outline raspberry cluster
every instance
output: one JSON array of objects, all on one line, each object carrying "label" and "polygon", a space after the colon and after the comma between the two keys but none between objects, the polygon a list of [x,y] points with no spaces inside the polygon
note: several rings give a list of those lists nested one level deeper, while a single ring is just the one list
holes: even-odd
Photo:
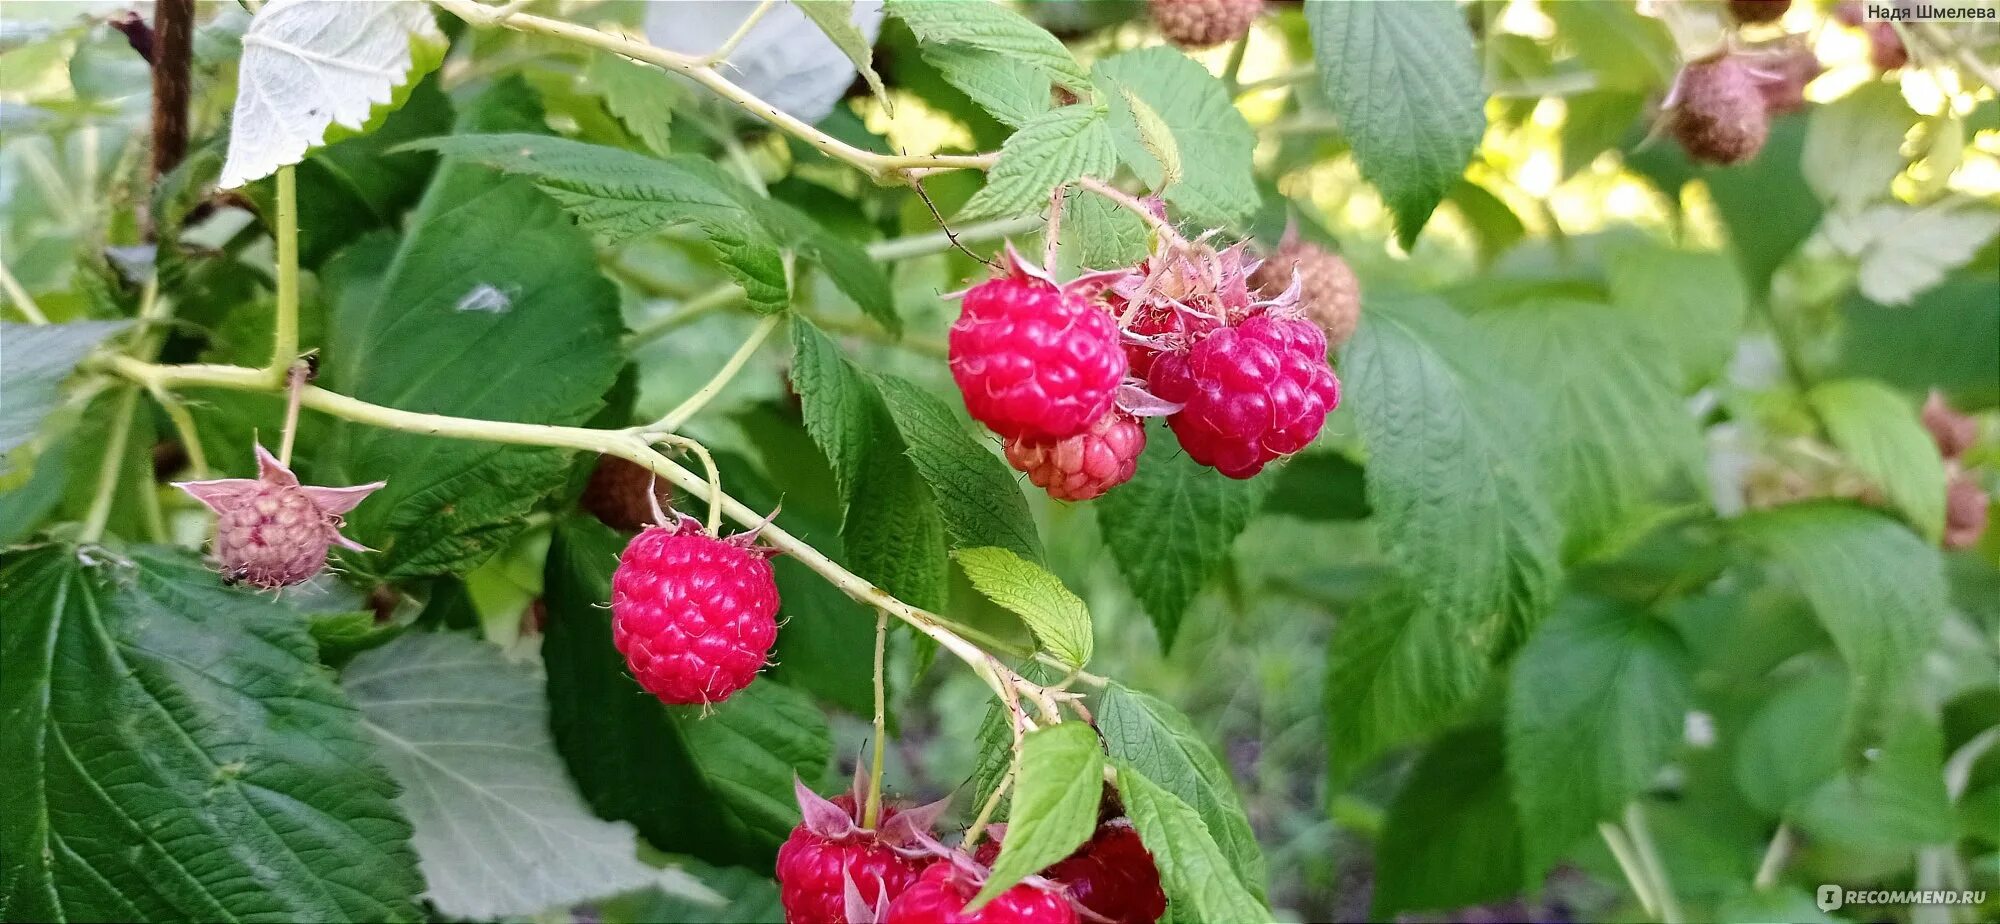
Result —
[{"label": "raspberry cluster", "polygon": [[966,909],[989,877],[1006,825],[989,827],[992,836],[974,851],[943,846],[931,832],[944,803],[902,808],[884,805],[877,825],[867,828],[857,810],[867,788],[867,777],[858,774],[851,792],[827,800],[800,783],[794,784],[803,819],[780,848],[775,871],[787,924],[1077,924],[1084,919],[1102,924],[1155,924],[1167,911],[1167,901],[1153,857],[1112,796],[1093,836],[1069,856],[1009,888],[972,912]]},{"label": "raspberry cluster", "polygon": [[1960,549],[1976,545],[1988,527],[1991,498],[1974,473],[1966,468],[1962,457],[1978,442],[1979,427],[1976,419],[1953,408],[1941,393],[1933,390],[1922,409],[1922,421],[1937,446],[1947,472],[1946,515],[1943,543],[1947,548]]},{"label": "raspberry cluster", "polygon": [[1359,319],[1358,291],[1351,273],[1336,255],[1287,242],[1272,269],[1251,258],[1242,244],[1222,249],[1174,238],[1138,265],[1060,284],[1009,247],[995,277],[967,291],[949,342],[951,368],[970,414],[1002,437],[1009,463],[1058,500],[1093,499],[1132,478],[1146,441],[1143,416],[1163,416],[1188,456],[1235,478],[1251,478],[1271,462],[1309,446],[1339,399],[1339,385],[1328,362],[1328,333],[1345,340]]}]

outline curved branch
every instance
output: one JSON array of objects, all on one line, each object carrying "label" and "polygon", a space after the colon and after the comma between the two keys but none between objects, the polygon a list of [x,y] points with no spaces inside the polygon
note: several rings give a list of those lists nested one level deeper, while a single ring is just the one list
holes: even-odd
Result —
[{"label": "curved branch", "polygon": [[914,171],[949,169],[989,169],[997,159],[997,154],[959,155],[888,155],[865,150],[839,140],[770,104],[724,77],[706,56],[694,56],[669,51],[641,41],[560,20],[488,6],[475,0],[430,0],[475,27],[497,27],[551,36],[613,53],[666,70],[680,73],[763,121],[807,143],[828,156],[848,163],[880,181],[908,181]]}]

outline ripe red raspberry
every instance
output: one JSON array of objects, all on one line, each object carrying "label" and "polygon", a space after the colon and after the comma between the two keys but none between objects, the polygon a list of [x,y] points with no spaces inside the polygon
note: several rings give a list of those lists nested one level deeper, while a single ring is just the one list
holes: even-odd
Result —
[{"label": "ripe red raspberry", "polygon": [[677,524],[649,526],[630,542],[622,554],[612,580],[613,642],[626,657],[632,673],[643,687],[670,705],[722,702],[756,678],[775,640],[779,596],[768,557],[770,550],[755,546],[749,533],[724,540],[708,534],[692,518],[682,517]]},{"label": "ripe red raspberry", "polygon": [[925,870],[917,883],[906,890],[889,905],[885,924],[1078,924],[1078,914],[1062,891],[1031,881],[1025,881],[1010,888],[971,914],[965,913],[965,906],[979,890],[983,868],[961,856],[936,862]]},{"label": "ripe red raspberry", "polygon": [[218,515],[214,551],[225,581],[269,589],[305,582],[323,570],[332,544],[363,551],[367,548],[340,534],[341,516],[384,485],[383,481],[354,487],[336,488],[303,485],[289,469],[259,445],[255,447],[260,477],[253,479],[222,479],[174,484],[213,510]]},{"label": "ripe red raspberry", "polygon": [[1153,924],[1164,914],[1167,901],[1153,857],[1128,819],[1118,817],[1101,825],[1093,836],[1078,851],[1044,871],[1044,877],[1065,885],[1072,900],[1113,924]]},{"label": "ripe red raspberry", "polygon": [[[885,805],[875,830],[859,827],[858,796],[846,793],[831,800],[823,799],[799,782],[794,785],[804,818],[779,849],[775,871],[787,924],[861,924],[879,919],[877,912],[914,884],[925,867],[935,860],[920,843],[918,835],[926,834],[943,803],[901,811]],[[853,898],[861,907],[850,907],[850,884]]]},{"label": "ripe red raspberry", "polygon": [[1149,6],[1153,21],[1167,39],[1180,47],[1193,49],[1209,47],[1243,37],[1262,10],[1264,0],[1150,0]]},{"label": "ripe red raspberry", "polygon": [[1114,409],[1083,433],[1059,441],[1016,439],[1005,442],[1005,457],[1012,467],[1027,474],[1031,482],[1045,489],[1052,498],[1068,501],[1090,500],[1129,480],[1136,470],[1139,455],[1144,449],[1146,437],[1143,423],[1128,413]]},{"label": "ripe red raspberry", "polygon": [[1270,461],[1303,450],[1318,435],[1328,412],[1339,404],[1339,384],[1326,360],[1326,340],[1318,327],[1308,321],[1265,314],[1210,335],[1184,357],[1167,353],[1156,362],[1150,382],[1154,393],[1164,401],[1185,403],[1185,408],[1169,417],[1169,425],[1190,457],[1233,478],[1252,478]]},{"label": "ripe red raspberry", "polygon": [[1722,55],[1691,63],[1682,70],[1675,91],[1676,101],[1671,130],[1688,155],[1696,161],[1725,165],[1738,163],[1754,157],[1764,144],[1769,132],[1769,117],[1756,75],[1739,55]]},{"label": "ripe red raspberry", "polygon": [[1030,437],[1060,439],[1080,433],[1112,408],[1118,386],[1129,370],[1114,318],[1085,294],[1100,283],[1095,278],[1062,285],[1023,260],[1009,246],[1002,274],[964,293],[961,314],[949,333],[949,365],[971,415],[1004,438]]},{"label": "ripe red raspberry", "polygon": [[1791,5],[1792,0],[1729,0],[1729,8],[1733,17],[1740,23],[1753,24],[1774,22],[1782,18]]},{"label": "ripe red raspberry", "polygon": [[1251,275],[1251,284],[1267,296],[1278,297],[1291,285],[1295,274],[1300,285],[1299,305],[1306,317],[1320,327],[1331,347],[1338,348],[1351,337],[1360,320],[1361,302],[1358,280],[1343,258],[1312,244],[1292,239],[1285,243]]},{"label": "ripe red raspberry", "polygon": [[582,507],[607,526],[624,531],[640,530],[655,523],[655,510],[671,506],[671,489],[648,468],[616,456],[600,456],[590,475],[580,500]]}]

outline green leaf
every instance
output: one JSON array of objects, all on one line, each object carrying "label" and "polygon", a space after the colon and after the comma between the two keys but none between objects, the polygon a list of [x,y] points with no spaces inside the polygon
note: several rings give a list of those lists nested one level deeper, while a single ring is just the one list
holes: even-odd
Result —
[{"label": "green leaf", "polygon": [[1866,764],[1823,784],[1797,811],[1798,827],[1807,837],[1872,853],[1902,854],[1907,851],[1954,842],[1959,836],[1943,774],[1944,740],[1936,721],[1917,715],[1907,715],[1892,723],[1880,746],[1869,750]]},{"label": "green leaf", "polygon": [[1233,480],[1188,458],[1162,428],[1154,428],[1133,480],[1095,502],[1099,525],[1122,574],[1152,620],[1164,649],[1172,646],[1182,618],[1198,591],[1223,565],[1234,542],[1259,507],[1275,479]]},{"label": "green leaf", "polygon": [[1844,672],[1833,666],[1816,668],[1784,683],[1757,707],[1735,744],[1734,769],[1738,785],[1750,804],[1773,816],[1789,813],[1840,771],[1846,753],[1849,688]]},{"label": "green leaf", "polygon": [[1796,924],[1839,924],[1838,920],[1821,911],[1814,896],[1799,888],[1782,886],[1761,890],[1747,887],[1727,897],[1718,908],[1716,920],[1722,924],[1760,924],[1777,921],[1792,922]]},{"label": "green leaf", "polygon": [[[1092,74],[1110,110],[1110,125],[1119,158],[1144,182],[1190,218],[1208,225],[1232,224],[1250,216],[1261,203],[1251,160],[1257,142],[1244,117],[1236,110],[1225,86],[1204,67],[1172,47],[1156,46],[1122,53],[1097,62]],[[1178,153],[1176,165],[1162,161],[1158,151],[1162,129]],[[1169,182],[1169,166],[1178,166],[1178,182]],[[1144,104],[1135,109],[1132,99]]]},{"label": "green leaf", "polygon": [[244,35],[228,151],[219,182],[220,188],[235,188],[301,160],[309,150],[344,133],[363,131],[404,100],[410,87],[442,61],[447,42],[427,4],[391,1],[357,9],[331,0],[298,0],[259,11]]},{"label": "green leaf", "polygon": [[[548,700],[556,743],[578,786],[598,816],[632,822],[652,845],[664,850],[690,853],[716,863],[766,864],[798,818],[792,786],[794,776],[817,780],[829,761],[831,746],[826,720],[806,696],[763,678],[711,708],[667,708],[636,685],[612,641],[608,607],[611,574],[625,539],[593,520],[577,517],[560,522],[550,548],[544,582],[548,621],[542,652],[548,673]],[[797,624],[847,615],[800,607],[805,601],[788,594],[783,611],[802,615]]]},{"label": "green leaf", "polygon": [[1891,504],[1903,513],[1921,534],[1935,543],[1944,529],[1946,476],[1937,448],[1918,416],[1916,408],[1895,391],[1870,379],[1850,379],[1817,384],[1806,398],[1824,423],[1833,442],[1860,473],[1883,490]]},{"label": "green leaf", "polygon": [[1091,105],[1074,105],[1048,111],[1023,124],[1004,144],[985,185],[966,204],[957,217],[962,221],[1028,214],[1047,207],[1054,188],[1085,176],[1107,179],[1115,173],[1118,157],[1102,112]]},{"label": "green leaf", "polygon": [[1362,175],[1379,189],[1396,218],[1399,240],[1404,248],[1411,248],[1433,210],[1460,178],[1485,132],[1484,94],[1479,57],[1463,15],[1456,5],[1404,0],[1365,3],[1308,0],[1306,11],[1323,89],[1354,153]]},{"label": "green leaf", "polygon": [[975,588],[987,598],[1022,617],[1045,649],[1075,667],[1086,666],[1094,650],[1090,615],[1082,600],[1066,588],[1058,577],[1005,547],[962,548],[953,554]]},{"label": "green leaf", "polygon": [[1648,786],[1681,740],[1685,716],[1692,705],[1692,658],[1672,628],[1645,612],[1608,601],[1571,596],[1530,639],[1515,661],[1507,703],[1506,748],[1513,792],[1522,824],[1525,867],[1531,877],[1553,865],[1571,846],[1595,832],[1595,822],[1614,817]]},{"label": "green leaf", "polygon": [[1159,870],[1163,888],[1177,920],[1214,921],[1271,921],[1271,911],[1241,880],[1199,814],[1181,798],[1148,778],[1141,770],[1124,761],[1116,761],[1118,788],[1130,819]]},{"label": "green leaf", "polygon": [[511,174],[528,176],[606,247],[681,224],[692,224],[700,230],[705,242],[745,292],[748,301],[766,311],[782,310],[788,302],[786,275],[780,244],[742,197],[756,195],[725,178],[709,164],[688,154],[658,160],[627,151],[558,138],[521,134],[467,134],[421,142],[419,146]]},{"label": "green leaf", "polygon": [[1370,513],[1365,494],[1365,473],[1363,467],[1347,456],[1336,452],[1309,450],[1290,459],[1279,471],[1275,488],[1267,495],[1263,508],[1264,514],[1288,516],[1309,521],[1337,521],[1366,519]]},{"label": "green leaf", "polygon": [[1945,280],[1950,273],[1974,259],[2000,231],[2000,210],[1968,197],[1952,196],[1915,208],[1895,201],[1876,205],[1856,213],[1830,212],[1823,226],[1824,238],[1842,253],[1858,260],[1857,288],[1869,299],[1883,305],[1904,305]]},{"label": "green leaf", "polygon": [[872,64],[873,49],[871,41],[853,22],[853,0],[794,0],[794,5],[818,26],[828,39],[853,63],[876,97],[886,106],[890,105],[888,93]]},{"label": "green leaf", "polygon": [[342,665],[355,654],[383,645],[400,635],[405,627],[395,623],[380,623],[372,610],[315,614],[309,623],[309,629],[319,650],[323,662],[336,667]]},{"label": "green leaf", "polygon": [[1962,269],[1906,306],[1882,306],[1855,292],[1841,309],[1844,322],[1839,368],[1843,374],[1875,378],[1912,392],[1941,387],[1959,407],[1992,407],[2000,402],[2000,338],[2000,256],[1988,256]]},{"label": "green leaf", "polygon": [[929,609],[941,608],[945,600],[947,567],[943,521],[932,494],[908,454],[883,399],[869,379],[844,358],[827,337],[802,318],[795,318],[791,329],[794,352],[792,382],[800,395],[806,430],[827,457],[846,503],[842,529],[845,565],[910,604]]},{"label": "green leaf", "polygon": [[874,380],[905,444],[910,458],[931,488],[955,548],[997,546],[1014,552],[1033,563],[1043,558],[1042,546],[1031,514],[1013,473],[1002,460],[971,435],[963,419],[935,395],[899,377],[884,374]]},{"label": "green leaf", "polygon": [[1066,195],[1059,233],[1060,242],[1064,252],[1073,254],[1073,262],[1078,267],[1096,269],[1128,266],[1144,258],[1151,248],[1151,229],[1136,215],[1101,196],[1082,190],[1071,190]]},{"label": "green leaf", "polygon": [[[1584,66],[1595,72],[1601,87],[1642,94],[1666,87],[1679,67],[1679,54],[1672,35],[1662,18],[1641,14],[1632,0],[1602,0],[1590,3],[1554,3],[1543,10],[1554,21],[1559,35]],[[1573,109],[1569,118],[1578,117]]]},{"label": "green leaf", "polygon": [[1889,83],[1871,82],[1832,102],[1811,108],[1800,166],[1806,182],[1831,211],[1855,212],[1871,203],[1891,199],[1890,182],[1906,165],[1901,152],[1905,136],[1919,119],[1904,100],[1900,88]]},{"label": "green leaf", "polygon": [[1679,396],[1680,370],[1663,344],[1653,340],[1643,319],[1607,306],[1568,300],[1547,299],[1527,302],[1511,309],[1484,312],[1474,320],[1494,354],[1512,366],[1515,379],[1536,388],[1554,420],[1565,421],[1564,437],[1549,449],[1553,483],[1560,486],[1558,504],[1567,528],[1566,550],[1573,559],[1597,548],[1650,500],[1675,483],[1705,485],[1703,444],[1694,419]]},{"label": "green leaf", "polygon": [[1870,718],[1914,677],[1918,663],[1936,638],[1948,604],[1939,552],[1900,524],[1879,513],[1834,502],[1790,505],[1739,519],[1737,531],[1792,576],[1852,672],[1859,714]]},{"label": "green leaf", "polygon": [[1805,120],[1801,115],[1773,119],[1768,139],[1756,159],[1727,167],[1698,166],[1689,161],[1678,145],[1639,145],[1639,133],[1630,134],[1624,159],[1631,168],[1648,177],[1676,203],[1683,185],[1697,178],[1707,185],[1730,241],[1730,248],[1740,268],[1742,279],[1753,299],[1767,296],[1775,270],[1821,225],[1822,207],[1798,170],[1805,133]]},{"label": "green leaf", "polygon": [[[333,297],[324,375],[333,389],[366,401],[410,411],[557,425],[581,425],[599,408],[620,367],[618,293],[598,274],[596,255],[588,240],[555,205],[526,181],[503,179],[478,166],[447,157],[393,254],[378,237],[351,249],[324,273]],[[348,519],[357,540],[382,551],[368,560],[382,576],[395,579],[470,570],[511,539],[542,496],[564,482],[568,455],[562,451],[449,440],[344,422],[308,467],[321,483],[389,482]],[[489,108],[469,114],[471,123],[498,117]]]},{"label": "green leaf", "polygon": [[132,549],[127,560],[102,549],[45,546],[0,558],[0,714],[0,750],[9,755],[9,783],[0,790],[0,890],[8,920],[420,920],[415,898],[421,887],[407,823],[390,800],[396,787],[376,761],[360,716],[320,666],[304,620],[266,595],[226,588],[190,554],[152,548]]},{"label": "green leaf", "polygon": [[1027,877],[1068,856],[1091,837],[1097,825],[1098,808],[1103,792],[1104,756],[1094,731],[1086,724],[1065,722],[1035,730],[1024,736],[1005,840],[986,883],[966,909],[970,913]]},{"label": "green leaf", "polygon": [[1099,707],[1098,726],[1110,755],[1150,780],[1194,810],[1244,886],[1260,899],[1264,896],[1265,863],[1230,776],[1184,715],[1158,698],[1115,684],[1108,686]]},{"label": "green leaf", "polygon": [[414,843],[428,887],[424,897],[446,916],[477,919],[520,915],[645,886],[659,873],[639,860],[633,826],[596,819],[565,774],[550,737],[547,706],[538,691],[541,671],[531,662],[509,662],[499,647],[459,634],[414,633],[355,657],[344,671],[342,685],[361,710],[381,756],[403,790],[396,803],[415,825]]},{"label": "green leaf", "polygon": [[1489,659],[1522,638],[1549,605],[1559,574],[1556,552],[1559,533],[1536,461],[1542,451],[1535,403],[1494,371],[1473,325],[1432,300],[1383,300],[1370,303],[1358,334],[1343,353],[1349,399],[1368,450],[1367,497],[1385,549],[1403,585],[1365,604],[1336,626],[1327,688],[1336,772],[1349,771],[1384,748],[1429,730],[1468,700],[1484,677]]},{"label": "green leaf", "polygon": [[1734,354],[1747,310],[1748,296],[1737,269],[1725,254],[1677,249],[1648,243],[1614,247],[1604,255],[1611,302],[1618,307],[1637,313],[1679,371],[1677,390],[1684,393],[1715,378]]},{"label": "green leaf", "polygon": [[743,922],[783,920],[783,912],[777,884],[764,872],[741,867],[712,868],[698,862],[681,860],[676,861],[709,891],[722,897],[723,902],[701,901],[660,890],[650,890],[593,904],[602,924],[654,924],[659,921],[680,924],[737,924]]},{"label": "green leaf", "polygon": [[1120,86],[1120,98],[1133,116],[1142,146],[1161,167],[1161,179],[1157,188],[1165,189],[1179,182],[1184,176],[1181,153],[1171,130],[1162,117],[1142,98],[1128,87]]},{"label": "green leaf", "polygon": [[1520,829],[1516,808],[1509,794],[1503,764],[1502,732],[1496,726],[1481,726],[1451,733],[1437,740],[1419,757],[1390,806],[1384,831],[1375,849],[1376,879],[1372,917],[1385,920],[1407,911],[1439,911],[1473,905],[1516,894],[1524,884]]},{"label": "green leaf", "polygon": [[1089,86],[1083,72],[1062,42],[1034,23],[1002,5],[994,2],[937,3],[926,0],[897,0],[886,5],[886,12],[904,23],[919,42],[921,55],[944,79],[1001,122],[1019,127],[1052,108],[1052,83],[1078,92]]},{"label": "green leaf", "polygon": [[[583,78],[602,98],[607,109],[653,153],[664,156],[670,153],[671,128],[674,106],[684,98],[683,88],[664,72],[611,53],[591,52]],[[802,9],[814,4],[801,4]]]},{"label": "green leaf", "polygon": [[34,437],[47,415],[58,405],[60,385],[103,340],[128,326],[125,321],[79,321],[59,324],[29,325],[0,322],[0,338],[4,338],[8,356],[4,367],[0,367],[0,389],[7,397],[0,409],[0,456],[4,456]]}]

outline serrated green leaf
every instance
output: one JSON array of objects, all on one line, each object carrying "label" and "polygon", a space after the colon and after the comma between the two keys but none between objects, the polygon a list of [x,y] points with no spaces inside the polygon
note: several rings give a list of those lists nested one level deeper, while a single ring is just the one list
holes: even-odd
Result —
[{"label": "serrated green leaf", "polygon": [[1891,504],[1898,509],[1924,537],[1936,542],[1944,530],[1946,475],[1938,450],[1912,404],[1895,391],[1873,380],[1851,379],[1817,384],[1806,397],[1825,425],[1832,441],[1860,473],[1883,490]]},{"label": "serrated green leaf", "polygon": [[[724,703],[708,708],[668,708],[637,686],[612,642],[608,604],[611,576],[624,538],[591,519],[573,518],[558,524],[548,557],[544,582],[548,621],[542,652],[548,673],[548,700],[556,743],[579,788],[599,816],[632,822],[651,844],[663,850],[689,853],[717,863],[766,864],[797,819],[792,778],[818,779],[830,758],[831,744],[825,719],[807,696],[766,679],[757,680]],[[783,612],[802,614],[799,623],[842,618],[846,614],[799,608],[809,601],[787,595]]]},{"label": "serrated green leaf", "polygon": [[1507,764],[1523,830],[1524,867],[1531,877],[1550,867],[1575,843],[1592,835],[1597,821],[1613,818],[1651,782],[1681,740],[1686,713],[1692,707],[1692,662],[1685,646],[1671,628],[1648,613],[1607,601],[1572,596],[1536,631],[1516,659],[1509,688],[1506,721]]},{"label": "serrated green leaf", "polygon": [[608,52],[591,52],[584,74],[585,81],[602,97],[605,107],[655,154],[666,156],[669,152],[674,105],[684,97],[683,88],[664,72]]},{"label": "serrated green leaf", "polygon": [[421,142],[415,146],[464,159],[506,173],[529,177],[597,239],[608,246],[679,224],[693,224],[701,230],[704,241],[744,290],[748,301],[768,312],[784,309],[788,290],[780,243],[742,197],[756,195],[725,178],[712,165],[688,155],[657,159],[630,152],[558,138],[523,134],[463,134]]},{"label": "serrated green leaf", "polygon": [[125,321],[79,321],[59,324],[31,325],[0,322],[0,339],[4,339],[8,359],[0,373],[0,391],[6,394],[5,406],[0,408],[0,456],[4,456],[34,437],[46,417],[59,403],[60,387],[79,363],[106,338],[129,326]]},{"label": "serrated green leaf", "polygon": [[995,2],[934,3],[927,0],[891,0],[886,6],[887,13],[903,21],[921,42],[968,46],[1016,61],[1041,71],[1048,80],[1079,90],[1087,85],[1087,78],[1067,48],[1055,37],[1026,18]]},{"label": "serrated green leaf", "polygon": [[[332,388],[362,400],[410,411],[560,425],[581,425],[599,408],[620,367],[618,293],[598,274],[595,250],[557,206],[525,180],[504,179],[474,164],[447,157],[411,220],[411,228],[392,252],[381,238],[365,239],[323,274],[334,295],[323,374]],[[568,454],[555,450],[447,440],[343,422],[307,463],[321,484],[389,483],[349,517],[353,537],[381,552],[366,559],[384,577],[403,578],[467,570],[485,560],[517,532],[542,495],[563,484]],[[470,127],[488,127],[494,118],[513,124],[526,114],[498,113],[490,104],[469,113]]]},{"label": "serrated green leaf", "polygon": [[1261,901],[1265,893],[1265,861],[1230,776],[1210,748],[1195,731],[1185,716],[1163,701],[1114,683],[1107,687],[1099,708],[1098,726],[1110,755],[1132,768],[1194,809],[1242,884]]},{"label": "serrated green leaf", "polygon": [[9,755],[10,783],[0,790],[0,891],[9,920],[240,920],[264,916],[308,920],[420,920],[415,898],[421,887],[407,823],[390,800],[396,788],[375,757],[361,717],[320,666],[304,620],[266,595],[226,588],[190,554],[154,548],[131,549],[123,559],[106,550],[46,546],[0,558],[0,713],[0,747]]},{"label": "serrated green leaf", "polygon": [[1272,919],[1268,907],[1242,882],[1198,813],[1176,794],[1158,785],[1130,763],[1116,760],[1118,786],[1126,811],[1159,870],[1163,889],[1178,919],[1205,921],[1262,921]]},{"label": "serrated green leaf", "polygon": [[427,4],[389,1],[358,9],[329,0],[297,0],[260,10],[244,35],[230,142],[218,185],[233,189],[298,161],[311,149],[344,133],[363,131],[403,101],[412,85],[441,62],[447,42]]},{"label": "serrated green leaf", "polygon": [[1031,562],[1039,562],[1044,554],[1035,523],[1015,478],[1004,462],[971,435],[964,420],[939,398],[908,381],[892,375],[882,375],[875,380],[912,460],[932,490],[955,548],[997,546],[1019,554]]},{"label": "serrated green leaf", "polygon": [[1104,756],[1094,731],[1085,723],[1063,723],[1034,730],[1024,736],[1005,840],[987,882],[965,909],[974,913],[985,903],[1030,875],[1067,856],[1089,839],[1097,825],[1098,808],[1103,790]]},{"label": "serrated green leaf", "polygon": [[1514,378],[1534,388],[1554,419],[1565,422],[1564,437],[1550,448],[1551,482],[1559,486],[1558,507],[1567,528],[1565,549],[1571,559],[1586,556],[1671,484],[1705,485],[1703,446],[1696,422],[1679,395],[1680,370],[1665,345],[1652,339],[1644,320],[1607,306],[1569,300],[1541,299],[1506,310],[1484,312],[1473,320],[1494,355],[1511,365]]},{"label": "serrated green leaf", "polygon": [[539,692],[540,670],[531,662],[509,662],[498,647],[461,634],[415,633],[356,657],[343,672],[342,685],[360,708],[380,754],[402,789],[396,804],[414,823],[414,842],[427,885],[425,898],[447,916],[471,918],[514,916],[642,887],[657,879],[658,872],[639,860],[637,834],[629,824],[597,820],[566,776],[550,739],[547,708]]},{"label": "serrated green leaf", "polygon": [[1743,518],[1737,522],[1737,531],[1792,576],[1851,670],[1858,715],[1873,721],[1913,676],[1917,665],[1936,637],[1948,604],[1939,552],[1888,516],[1841,503],[1794,504]]},{"label": "serrated green leaf", "polygon": [[1399,240],[1406,249],[1412,247],[1433,210],[1462,175],[1485,131],[1485,94],[1479,57],[1465,21],[1457,5],[1405,0],[1366,3],[1308,0],[1306,8],[1322,88],[1365,177],[1380,190],[1396,219]]},{"label": "serrated green leaf", "polygon": [[315,614],[307,624],[325,663],[338,667],[355,654],[386,644],[402,633],[404,626],[393,623],[379,623],[373,611],[361,611]]},{"label": "serrated green leaf", "polygon": [[793,0],[795,6],[818,26],[828,39],[853,63],[876,97],[887,107],[891,104],[889,95],[872,64],[872,43],[853,22],[853,0]]},{"label": "serrated green leaf", "polygon": [[1444,911],[1518,894],[1524,882],[1518,813],[1509,795],[1504,767],[1502,732],[1495,726],[1481,726],[1445,735],[1425,750],[1409,773],[1389,809],[1384,831],[1375,851],[1376,882],[1371,917],[1385,920],[1409,911]]},{"label": "serrated green leaf", "polygon": [[1224,563],[1235,540],[1258,509],[1274,478],[1231,479],[1193,461],[1160,428],[1154,428],[1133,479],[1095,502],[1100,528],[1122,575],[1151,618],[1164,648],[1171,647],[1183,616],[1200,589]]},{"label": "serrated green leaf", "polygon": [[964,206],[957,218],[967,220],[1028,214],[1047,207],[1054,188],[1084,177],[1109,178],[1117,169],[1117,154],[1102,112],[1091,105],[1072,105],[1049,111],[1027,122],[1005,142],[985,185]]},{"label": "serrated green leaf", "polygon": [[1750,301],[1740,275],[1727,254],[1684,250],[1646,243],[1614,247],[1604,255],[1611,303],[1640,316],[1656,341],[1667,346],[1668,354],[1679,370],[1678,389],[1684,393],[1716,377],[1734,353]]},{"label": "serrated green leaf", "polygon": [[1472,696],[1486,673],[1489,659],[1519,641],[1547,609],[1558,578],[1559,523],[1550,511],[1539,458],[1537,405],[1514,384],[1498,376],[1472,324],[1432,300],[1376,300],[1368,304],[1360,330],[1343,352],[1348,395],[1369,454],[1366,495],[1388,556],[1401,578],[1399,585],[1353,612],[1336,627],[1327,686],[1335,773],[1349,771],[1385,748],[1432,729]]},{"label": "serrated green leaf", "polygon": [[1046,650],[1077,668],[1087,665],[1094,649],[1090,616],[1084,602],[1064,586],[1059,578],[1008,549],[995,547],[961,548],[953,554],[978,592],[1021,617]]},{"label": "serrated green leaf", "polygon": [[[1254,179],[1252,157],[1257,142],[1244,117],[1236,110],[1225,86],[1204,67],[1171,47],[1157,46],[1122,53],[1097,62],[1092,75],[1110,109],[1109,122],[1120,160],[1185,216],[1208,225],[1232,225],[1255,213],[1261,198]],[[1154,149],[1162,131],[1177,152],[1180,182],[1168,182],[1168,166]],[[1130,105],[1129,99],[1139,99],[1150,112],[1150,118]]]},{"label": "serrated green leaf", "polygon": [[806,429],[829,461],[845,502],[842,535],[845,565],[914,606],[939,609],[945,603],[947,570],[943,520],[934,497],[907,453],[885,402],[872,383],[819,331],[802,318],[795,318],[791,329],[794,352],[792,380],[801,398]]}]

